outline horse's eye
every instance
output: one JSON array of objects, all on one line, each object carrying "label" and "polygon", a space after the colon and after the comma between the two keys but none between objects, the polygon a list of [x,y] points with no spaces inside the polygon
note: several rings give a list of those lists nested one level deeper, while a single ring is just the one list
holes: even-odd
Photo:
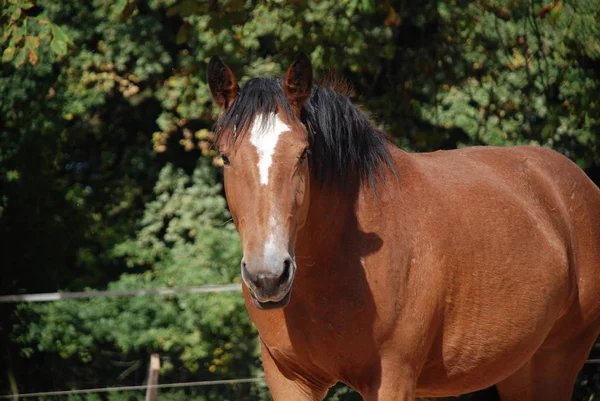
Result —
[{"label": "horse's eye", "polygon": [[303,162],[307,157],[310,152],[307,147],[302,153],[299,158],[300,162]]},{"label": "horse's eye", "polygon": [[226,165],[230,165],[230,161],[226,154],[221,153],[220,156],[220,157],[222,160],[225,166]]}]

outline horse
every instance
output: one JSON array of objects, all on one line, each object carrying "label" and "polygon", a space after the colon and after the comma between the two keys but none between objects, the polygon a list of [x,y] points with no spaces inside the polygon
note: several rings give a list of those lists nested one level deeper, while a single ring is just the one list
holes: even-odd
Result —
[{"label": "horse", "polygon": [[262,361],[269,390],[275,401],[322,401],[330,387],[339,381],[355,389],[367,401],[413,400],[417,397],[443,397],[467,393],[495,385],[502,401],[569,401],[577,374],[600,332],[600,191],[577,165],[553,150],[540,146],[474,147],[428,153],[411,153],[401,150],[335,85],[315,83],[310,58],[300,53],[282,77],[251,78],[241,88],[231,70],[215,55],[208,64],[207,81],[212,97],[221,111],[214,127],[214,140],[223,161],[224,189],[231,215],[242,242],[241,274],[246,308],[259,334]]}]

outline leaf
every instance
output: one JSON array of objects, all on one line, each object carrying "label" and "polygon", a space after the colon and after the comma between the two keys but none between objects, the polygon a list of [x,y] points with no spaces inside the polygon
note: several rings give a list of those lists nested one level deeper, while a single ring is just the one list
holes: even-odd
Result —
[{"label": "leaf", "polygon": [[13,13],[11,17],[11,22],[13,23],[19,19],[22,13],[22,9],[21,8],[17,8]]},{"label": "leaf", "polygon": [[8,182],[9,180],[9,182],[18,180],[20,178],[20,174],[18,170],[10,170],[6,172],[5,177]]},{"label": "leaf", "polygon": [[359,6],[358,7],[360,11],[367,13],[373,13],[375,10],[375,5],[372,0],[362,0],[359,4]]},{"label": "leaf", "polygon": [[59,42],[64,42],[66,46],[66,43],[70,42],[70,40],[68,36],[64,31],[64,30],[57,25],[53,25],[53,32],[54,40],[58,41]]},{"label": "leaf", "polygon": [[553,3],[549,3],[540,9],[537,14],[541,19],[543,19],[545,18],[547,13],[555,7],[555,4]]},{"label": "leaf", "polygon": [[35,6],[34,2],[30,0],[23,0],[18,3],[18,6],[24,9],[29,9]]},{"label": "leaf", "polygon": [[112,8],[113,17],[120,21],[125,20],[131,16],[136,9],[136,2],[128,0],[116,0]]},{"label": "leaf", "polygon": [[201,14],[204,11],[202,6],[198,2],[194,0],[183,0],[174,6],[170,7],[167,11],[167,16],[173,16],[179,14],[180,17],[186,17],[197,14]]},{"label": "leaf", "polygon": [[35,49],[39,48],[40,43],[40,39],[39,37],[31,36],[32,35],[25,37],[25,48],[27,52],[28,50],[29,60],[30,64],[35,65],[36,65],[38,61],[38,57],[35,51]]},{"label": "leaf", "polygon": [[38,47],[39,47],[39,38],[38,38],[34,36],[30,35],[25,37],[25,46],[30,49],[34,49]]},{"label": "leaf", "polygon": [[9,47],[5,49],[2,55],[2,62],[8,62],[12,60],[14,56],[15,52],[15,50],[13,47]]},{"label": "leaf", "polygon": [[193,29],[192,25],[187,22],[185,22],[179,29],[177,33],[176,40],[176,44],[180,45],[186,42],[190,38],[193,31]]},{"label": "leaf", "polygon": [[121,17],[122,20],[124,20],[132,16],[134,12],[136,9],[136,2],[134,1],[129,1],[123,11]]},{"label": "leaf", "polygon": [[402,22],[402,18],[401,17],[396,11],[393,7],[390,7],[388,13],[388,14],[384,22],[385,27],[389,27],[393,26],[396,27],[400,26]]},{"label": "leaf", "polygon": [[5,30],[0,37],[0,44],[2,44],[7,41],[11,37],[14,30],[14,26],[11,26],[6,29]]},{"label": "leaf", "polygon": [[354,13],[354,12],[358,6],[359,4],[358,5],[359,0],[349,0],[347,4],[346,11],[346,15],[349,19]]},{"label": "leaf", "polygon": [[52,40],[50,43],[50,47],[53,52],[59,56],[65,56],[67,53],[67,46],[65,42],[57,42],[56,40]]},{"label": "leaf", "polygon": [[128,0],[116,0],[113,7],[115,12],[119,14],[123,12],[124,9],[128,2]]},{"label": "leaf", "polygon": [[53,33],[53,38],[50,42],[50,47],[54,53],[60,56],[65,56],[67,53],[67,44],[71,42],[67,34],[57,25],[53,25],[52,31]]},{"label": "leaf", "polygon": [[27,52],[26,50],[22,50],[17,53],[17,54],[14,61],[15,66],[18,67],[22,66],[26,62],[27,58]]}]

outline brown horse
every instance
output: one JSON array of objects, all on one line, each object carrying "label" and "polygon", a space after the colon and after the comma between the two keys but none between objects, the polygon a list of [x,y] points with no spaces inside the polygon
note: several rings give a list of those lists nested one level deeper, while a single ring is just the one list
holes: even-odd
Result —
[{"label": "brown horse", "polygon": [[549,149],[537,147],[481,147],[412,155],[393,146],[346,96],[326,86],[313,85],[311,62],[301,54],[282,78],[252,78],[240,89],[231,70],[215,57],[208,66],[208,82],[215,101],[223,108],[215,129],[223,160],[226,197],[243,245],[242,275],[247,309],[261,336],[263,368],[275,401],[322,400],[330,386],[340,381],[354,388],[368,401],[411,400],[418,396],[440,397],[470,392],[496,384],[502,401],[569,400],[576,376],[600,331],[600,191],[573,162]]}]

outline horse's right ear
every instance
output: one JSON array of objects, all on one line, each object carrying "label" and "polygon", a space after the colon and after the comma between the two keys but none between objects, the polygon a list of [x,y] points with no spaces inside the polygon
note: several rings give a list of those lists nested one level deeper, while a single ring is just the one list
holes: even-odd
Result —
[{"label": "horse's right ear", "polygon": [[219,57],[213,56],[208,65],[207,79],[213,99],[222,109],[226,109],[231,106],[237,95],[239,90],[239,87],[236,79],[230,68],[223,63]]}]

